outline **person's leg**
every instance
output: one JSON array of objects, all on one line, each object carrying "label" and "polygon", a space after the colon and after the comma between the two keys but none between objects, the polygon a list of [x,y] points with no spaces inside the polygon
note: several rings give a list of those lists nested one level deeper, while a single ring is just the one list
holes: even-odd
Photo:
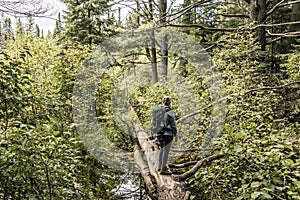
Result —
[{"label": "person's leg", "polygon": [[172,138],[173,140],[172,136],[164,136],[163,148],[161,148],[161,155],[162,153],[161,157],[162,161],[161,159],[161,169],[166,167],[167,165],[168,158],[172,142]]},{"label": "person's leg", "polygon": [[163,137],[159,138],[161,149],[160,147],[159,160],[158,170],[159,170],[161,174],[172,174],[167,168],[168,155],[171,147],[173,137],[171,136],[161,136]]},{"label": "person's leg", "polygon": [[164,145],[164,141],[163,136],[158,136],[158,138],[157,138],[159,142],[160,146],[159,156],[158,165],[158,170],[159,172],[162,168],[163,153],[164,149],[163,150]]}]

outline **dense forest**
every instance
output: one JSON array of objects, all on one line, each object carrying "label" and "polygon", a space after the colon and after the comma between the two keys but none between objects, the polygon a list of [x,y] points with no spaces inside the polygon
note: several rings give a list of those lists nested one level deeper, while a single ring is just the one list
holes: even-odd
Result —
[{"label": "dense forest", "polygon": [[[7,1],[0,2],[0,111],[0,199],[191,199],[264,199],[295,200],[300,198],[300,0],[171,0],[126,0],[122,1],[94,0],[60,0],[67,7],[53,16],[53,6],[41,0]],[[179,140],[173,143],[169,160],[172,176],[159,176],[153,167],[150,149],[156,149],[155,142],[150,134],[151,110],[161,102],[165,95],[171,96],[179,133]],[[55,28],[46,33],[34,22],[37,17],[56,18]]]}]

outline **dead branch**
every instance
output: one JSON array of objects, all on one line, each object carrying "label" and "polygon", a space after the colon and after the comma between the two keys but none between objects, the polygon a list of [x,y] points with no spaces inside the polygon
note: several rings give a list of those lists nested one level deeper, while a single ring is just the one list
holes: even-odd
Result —
[{"label": "dead branch", "polygon": [[207,109],[216,104],[221,102],[222,101],[226,100],[228,97],[228,96],[221,98],[216,101],[214,101],[214,102],[210,104],[205,106],[199,110],[195,112],[184,116],[177,120],[177,123],[181,123],[183,121],[188,118],[196,115],[202,112],[202,111]]},{"label": "dead branch", "polygon": [[172,152],[181,152],[179,153],[183,152],[183,153],[196,151],[199,150],[204,150],[202,149],[196,148],[193,148],[189,149],[171,149]]},{"label": "dead branch", "polygon": [[197,7],[202,4],[210,2],[209,0],[202,0],[204,1],[200,1],[192,3],[189,5],[185,7],[177,12],[170,14],[166,15],[165,18],[170,18],[168,17],[177,16],[173,18],[169,20],[168,21],[169,24],[170,22],[175,20],[179,18],[183,15],[192,10],[192,9]]},{"label": "dead branch", "polygon": [[[183,121],[188,118],[196,115],[201,113],[204,110],[216,104],[221,102],[222,101],[226,100],[227,98],[231,96],[235,96],[240,94],[242,93],[236,93],[229,95],[225,97],[219,99],[210,104],[205,106],[199,110],[195,112],[184,116],[177,120],[177,123],[181,123]],[[252,89],[247,91],[243,93],[244,95],[250,93],[257,91],[264,90],[272,90],[281,89],[288,86],[295,84],[299,84],[300,82],[300,81],[293,81],[295,82],[290,82],[279,86],[269,87],[264,87]]]},{"label": "dead branch", "polygon": [[300,31],[298,32],[293,32],[279,33],[271,33],[271,32],[267,30],[267,33],[271,36],[280,36],[282,38],[287,38],[296,37],[300,37]]},{"label": "dead branch", "polygon": [[197,24],[168,24],[166,25],[172,27],[187,28],[199,28],[203,30],[217,31],[232,32],[237,30],[237,28],[219,28],[207,27]]},{"label": "dead branch", "polygon": [[8,15],[12,15],[18,17],[26,17],[30,16],[35,17],[48,17],[53,15],[55,13],[48,13],[51,9],[52,11],[54,7],[52,5],[51,7],[49,3],[46,3],[42,0],[30,0],[14,1],[10,1],[6,0],[0,2],[0,12],[2,12]]},{"label": "dead branch", "polygon": [[215,15],[216,16],[220,16],[232,18],[250,18],[249,15],[241,14],[226,14],[220,13]]},{"label": "dead branch", "polygon": [[281,7],[282,3],[286,0],[281,0],[281,1],[277,3],[277,4],[272,7],[272,9],[267,12],[266,15],[267,16],[271,15],[272,13],[280,7]]},{"label": "dead branch", "polygon": [[198,163],[198,161],[191,161],[189,162],[188,162],[180,164],[169,164],[169,167],[172,168],[183,168],[188,167],[194,165]]},{"label": "dead branch", "polygon": [[277,10],[278,8],[291,5],[294,4],[300,3],[300,0],[293,1],[285,3],[282,3],[286,0],[283,0],[281,1],[272,7],[272,9],[267,12],[266,15],[267,16],[271,15],[271,14]]},{"label": "dead branch", "polygon": [[300,21],[295,21],[293,22],[280,23],[274,24],[259,24],[254,26],[253,28],[255,29],[261,27],[271,27],[282,26],[291,25],[300,24]]},{"label": "dead branch", "polygon": [[272,90],[281,89],[290,85],[296,84],[300,84],[300,81],[293,81],[295,82],[290,82],[279,86],[269,87],[265,87],[252,89],[245,92],[245,94],[251,93],[256,91],[265,90]]},{"label": "dead branch", "polygon": [[205,158],[197,162],[197,164],[193,166],[190,170],[180,175],[173,176],[174,180],[179,181],[183,181],[194,175],[199,169],[206,166],[212,162],[214,160],[224,157],[224,155],[222,154],[218,155],[216,155]]}]

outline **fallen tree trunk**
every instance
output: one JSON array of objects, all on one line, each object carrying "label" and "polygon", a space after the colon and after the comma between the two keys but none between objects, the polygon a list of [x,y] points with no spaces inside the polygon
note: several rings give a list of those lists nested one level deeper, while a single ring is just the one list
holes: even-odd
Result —
[{"label": "fallen tree trunk", "polygon": [[[166,200],[178,200],[189,199],[189,193],[186,189],[186,182],[182,181],[181,182],[173,180],[173,176],[167,175],[160,175],[157,170],[158,166],[158,162],[159,148],[157,144],[152,140],[149,139],[149,137],[142,127],[141,125],[136,125],[135,129],[137,141],[135,144],[135,155],[141,155],[141,152],[144,152],[147,166],[143,165],[144,161],[142,156],[135,156],[135,160],[141,171],[142,176],[145,182],[147,188],[146,190],[152,194],[148,194],[151,199]],[[155,189],[151,188],[155,185]],[[151,183],[148,182],[151,181]]]},{"label": "fallen tree trunk", "polygon": [[188,183],[185,181],[194,174],[200,168],[206,166],[212,161],[221,157],[223,155],[212,156],[193,163],[194,165],[190,170],[185,173],[176,176],[172,175],[161,175],[157,170],[158,166],[159,148],[158,144],[153,140],[150,139],[148,135],[144,130],[141,125],[136,125],[135,128],[135,153],[134,151],[135,162],[138,166],[146,186],[146,190],[148,194],[148,198],[152,200],[188,200],[190,196],[190,192],[188,190]]}]

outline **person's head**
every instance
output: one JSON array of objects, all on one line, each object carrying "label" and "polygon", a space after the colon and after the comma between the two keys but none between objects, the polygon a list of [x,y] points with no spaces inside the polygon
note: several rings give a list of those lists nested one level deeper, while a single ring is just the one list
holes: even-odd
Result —
[{"label": "person's head", "polygon": [[165,96],[163,99],[163,104],[169,106],[171,105],[171,98],[169,96]]}]

